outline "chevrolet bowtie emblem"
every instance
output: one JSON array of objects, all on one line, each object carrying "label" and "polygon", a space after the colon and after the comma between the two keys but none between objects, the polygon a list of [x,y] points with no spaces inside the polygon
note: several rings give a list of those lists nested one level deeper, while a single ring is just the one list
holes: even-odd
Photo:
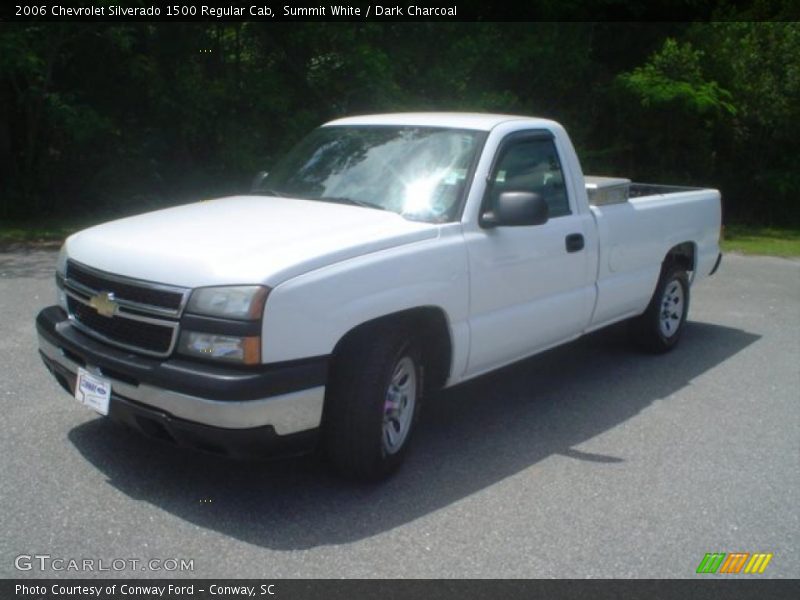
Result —
[{"label": "chevrolet bowtie emblem", "polygon": [[101,292],[89,298],[89,305],[95,309],[102,316],[111,318],[117,313],[119,306],[115,301],[113,292]]}]

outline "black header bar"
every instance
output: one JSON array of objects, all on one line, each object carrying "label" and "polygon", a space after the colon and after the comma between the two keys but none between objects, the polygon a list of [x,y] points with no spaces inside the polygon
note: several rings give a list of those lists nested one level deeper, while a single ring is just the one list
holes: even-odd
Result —
[{"label": "black header bar", "polygon": [[75,1],[19,1],[0,5],[0,21],[123,22],[176,21],[234,22],[239,21],[283,22],[322,21],[338,22],[499,21],[707,21],[734,18],[741,20],[743,12],[751,20],[792,20],[800,18],[800,6],[792,0],[536,0],[520,2],[498,2],[470,0],[366,0],[348,0],[343,2],[274,0],[243,2],[235,0],[223,1],[206,0],[198,2],[177,0],[170,2],[116,0]]}]

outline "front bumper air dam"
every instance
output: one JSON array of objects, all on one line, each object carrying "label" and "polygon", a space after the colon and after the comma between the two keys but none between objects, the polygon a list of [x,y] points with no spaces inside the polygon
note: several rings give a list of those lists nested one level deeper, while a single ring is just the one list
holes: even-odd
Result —
[{"label": "front bumper air dam", "polygon": [[178,445],[235,457],[258,457],[299,454],[311,451],[315,447],[321,421],[328,364],[328,356],[266,366],[256,369],[239,369],[174,358],[162,360],[141,356],[103,344],[76,330],[60,307],[52,306],[41,311],[36,320],[41,356],[46,366],[65,390],[73,394],[78,366],[110,379],[112,390],[108,416],[146,434]]}]

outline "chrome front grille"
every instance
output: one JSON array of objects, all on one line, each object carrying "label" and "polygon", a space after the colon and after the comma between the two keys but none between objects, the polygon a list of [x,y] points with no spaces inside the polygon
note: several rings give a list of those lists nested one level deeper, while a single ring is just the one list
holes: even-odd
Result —
[{"label": "chrome front grille", "polygon": [[140,353],[163,357],[171,354],[176,344],[179,331],[179,319],[189,295],[188,289],[123,277],[100,271],[72,261],[68,261],[64,283],[69,317],[76,327],[88,334],[110,344]]}]

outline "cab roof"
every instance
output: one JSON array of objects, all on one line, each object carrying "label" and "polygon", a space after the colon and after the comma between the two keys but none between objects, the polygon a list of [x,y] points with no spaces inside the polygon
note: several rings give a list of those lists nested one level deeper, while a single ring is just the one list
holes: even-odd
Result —
[{"label": "cab roof", "polygon": [[481,113],[455,112],[411,112],[407,113],[398,113],[376,114],[347,117],[328,122],[324,126],[358,125],[367,126],[393,125],[400,126],[439,127],[488,131],[500,124],[510,121],[526,121],[533,127],[551,124],[549,120],[539,118],[514,115]]}]

